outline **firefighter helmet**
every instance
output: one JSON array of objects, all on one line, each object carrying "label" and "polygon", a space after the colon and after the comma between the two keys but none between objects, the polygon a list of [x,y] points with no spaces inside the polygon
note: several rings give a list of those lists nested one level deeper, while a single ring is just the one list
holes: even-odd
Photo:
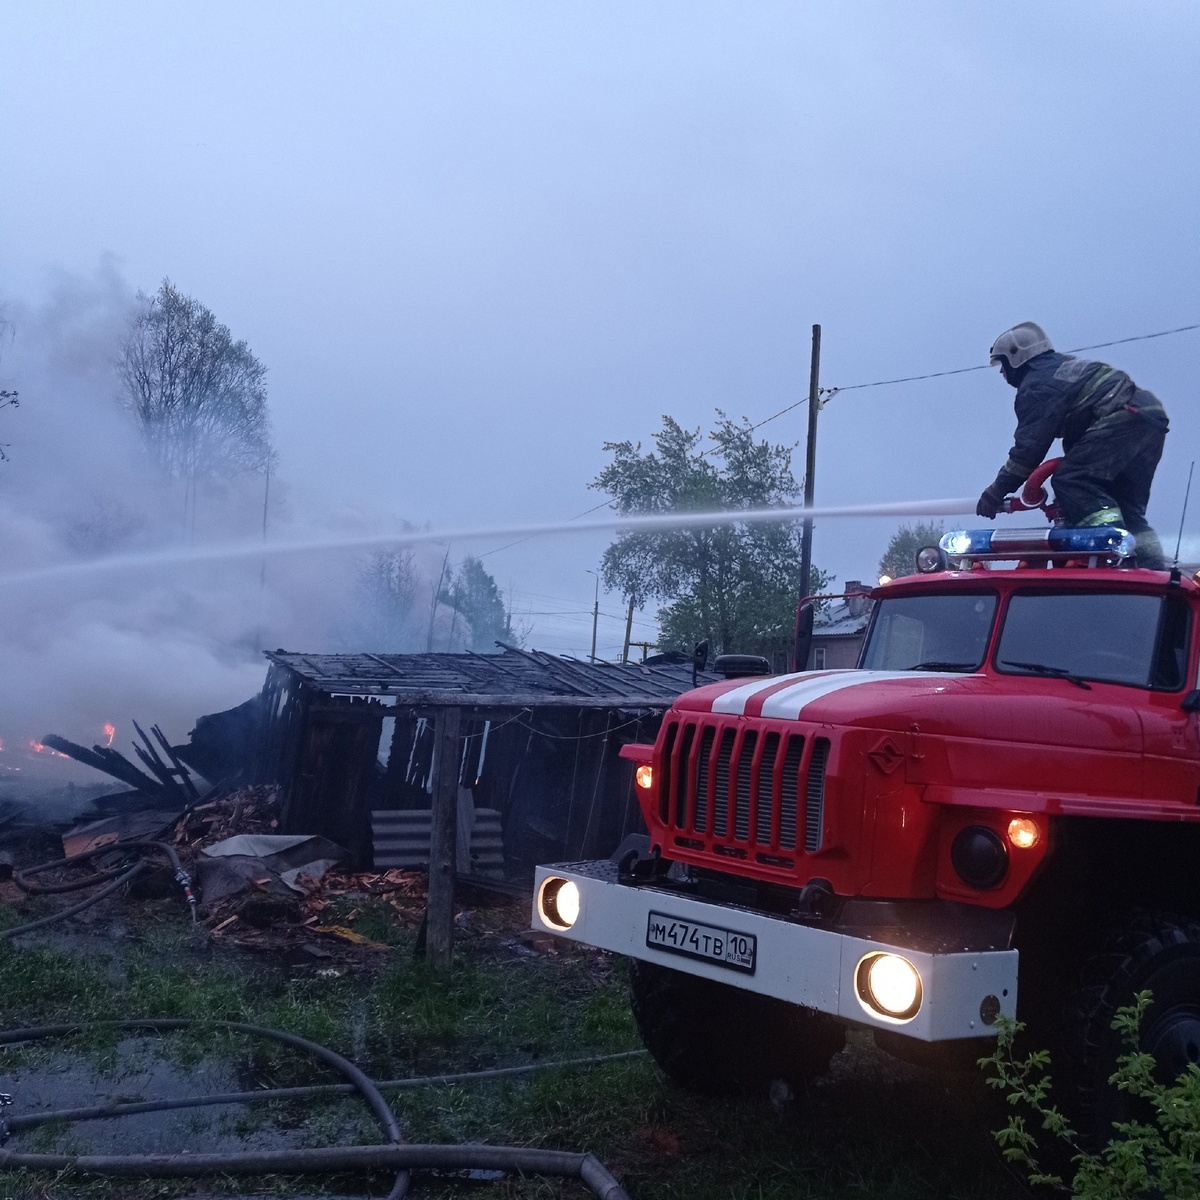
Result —
[{"label": "firefighter helmet", "polygon": [[1001,358],[1006,360],[1011,368],[1018,368],[1034,357],[1053,349],[1047,336],[1040,326],[1032,322],[1022,322],[1001,334],[992,345],[990,352],[990,365],[999,365]]}]

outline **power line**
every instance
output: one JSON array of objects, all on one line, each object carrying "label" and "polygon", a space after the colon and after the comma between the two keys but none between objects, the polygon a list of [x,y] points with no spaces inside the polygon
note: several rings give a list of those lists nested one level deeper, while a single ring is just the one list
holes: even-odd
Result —
[{"label": "power line", "polygon": [[[819,396],[826,402],[843,391],[859,390],[939,378],[991,369],[990,363],[911,376],[819,389]],[[1171,329],[1127,337],[1070,349],[1064,352],[1070,354],[1159,338],[1200,329],[1200,322]],[[804,397],[745,429],[746,433],[752,432],[808,403],[808,397]],[[480,559],[531,540],[531,534],[479,555]],[[611,505],[611,501],[605,501],[569,519],[578,520]],[[701,451],[699,457],[703,457],[725,446],[729,443],[717,441],[715,446]]]},{"label": "power line", "polygon": [[[840,392],[885,386],[937,378],[990,369],[990,364],[979,364],[973,366],[935,372],[919,375],[848,385],[820,390],[827,399]],[[1064,352],[1069,354],[1158,338],[1200,329],[1199,323],[1162,331],[1128,337],[1071,349]]]}]

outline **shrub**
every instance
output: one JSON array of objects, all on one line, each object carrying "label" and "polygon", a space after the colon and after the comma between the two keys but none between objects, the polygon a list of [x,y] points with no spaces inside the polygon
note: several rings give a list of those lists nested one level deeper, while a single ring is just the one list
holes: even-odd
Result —
[{"label": "shrub", "polygon": [[[1131,1005],[1118,1010],[1112,1024],[1129,1050],[1117,1058],[1117,1068],[1108,1081],[1139,1103],[1139,1117],[1113,1124],[1113,1135],[1099,1151],[1089,1150],[1064,1113],[1050,1101],[1050,1057],[1046,1050],[1035,1050],[1022,1057],[1015,1052],[1015,1039],[1025,1026],[1001,1017],[995,1053],[979,1062],[988,1074],[987,1084],[1002,1091],[1008,1104],[1026,1112],[1014,1112],[995,1136],[1005,1159],[1024,1168],[1033,1184],[1049,1185],[1085,1200],[1200,1200],[1200,1176],[1196,1160],[1200,1145],[1200,1067],[1191,1063],[1173,1084],[1163,1084],[1155,1078],[1155,1058],[1139,1049],[1138,1038],[1142,1019],[1152,1000],[1150,991],[1139,992]],[[1061,1175],[1046,1172],[1039,1161],[1056,1152],[1068,1154],[1073,1174],[1069,1186]],[[1030,1122],[1040,1123],[1040,1133],[1031,1128]]]}]

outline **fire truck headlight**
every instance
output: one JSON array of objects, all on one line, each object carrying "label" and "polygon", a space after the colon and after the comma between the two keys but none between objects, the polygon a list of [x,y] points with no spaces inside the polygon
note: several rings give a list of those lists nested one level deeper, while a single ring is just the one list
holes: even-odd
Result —
[{"label": "fire truck headlight", "polygon": [[642,764],[637,767],[635,774],[635,781],[638,787],[644,789],[651,789],[653,782],[653,767],[647,764]]},{"label": "fire truck headlight", "polygon": [[559,877],[548,877],[543,883],[539,892],[538,905],[539,912],[545,922],[552,927],[563,930],[570,929],[577,921],[580,913],[581,899],[579,889],[573,881]]},{"label": "fire truck headlight", "polygon": [[972,888],[984,890],[997,886],[1005,877],[1009,862],[1008,852],[1000,835],[987,826],[973,825],[962,829],[954,838],[951,848],[951,864],[960,878]]},{"label": "fire truck headlight", "polygon": [[879,953],[866,956],[860,964],[857,973],[857,987],[860,999],[868,1009],[897,1020],[910,1020],[920,1008],[923,996],[920,974],[906,958],[890,953]]}]

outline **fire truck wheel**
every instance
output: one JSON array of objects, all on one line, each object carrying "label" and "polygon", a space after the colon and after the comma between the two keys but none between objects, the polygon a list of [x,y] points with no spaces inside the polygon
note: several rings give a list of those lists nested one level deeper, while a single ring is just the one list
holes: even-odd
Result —
[{"label": "fire truck wheel", "polygon": [[1100,1145],[1109,1138],[1112,1123],[1136,1116],[1131,1099],[1107,1082],[1127,1047],[1111,1025],[1117,1010],[1132,1003],[1136,993],[1149,989],[1154,999],[1143,1019],[1139,1047],[1156,1058],[1160,1081],[1173,1082],[1191,1064],[1200,1064],[1200,923],[1169,914],[1140,912],[1104,951],[1085,965],[1080,987],[1067,1006],[1066,1047],[1079,1129],[1093,1144]]},{"label": "fire truck wheel", "polygon": [[775,1078],[794,1082],[823,1073],[845,1041],[845,1027],[829,1016],[751,992],[634,959],[631,964],[630,984],[633,1013],[644,1044],[663,1071],[675,1082],[690,1090],[712,1094],[728,1094],[764,1088]]}]

